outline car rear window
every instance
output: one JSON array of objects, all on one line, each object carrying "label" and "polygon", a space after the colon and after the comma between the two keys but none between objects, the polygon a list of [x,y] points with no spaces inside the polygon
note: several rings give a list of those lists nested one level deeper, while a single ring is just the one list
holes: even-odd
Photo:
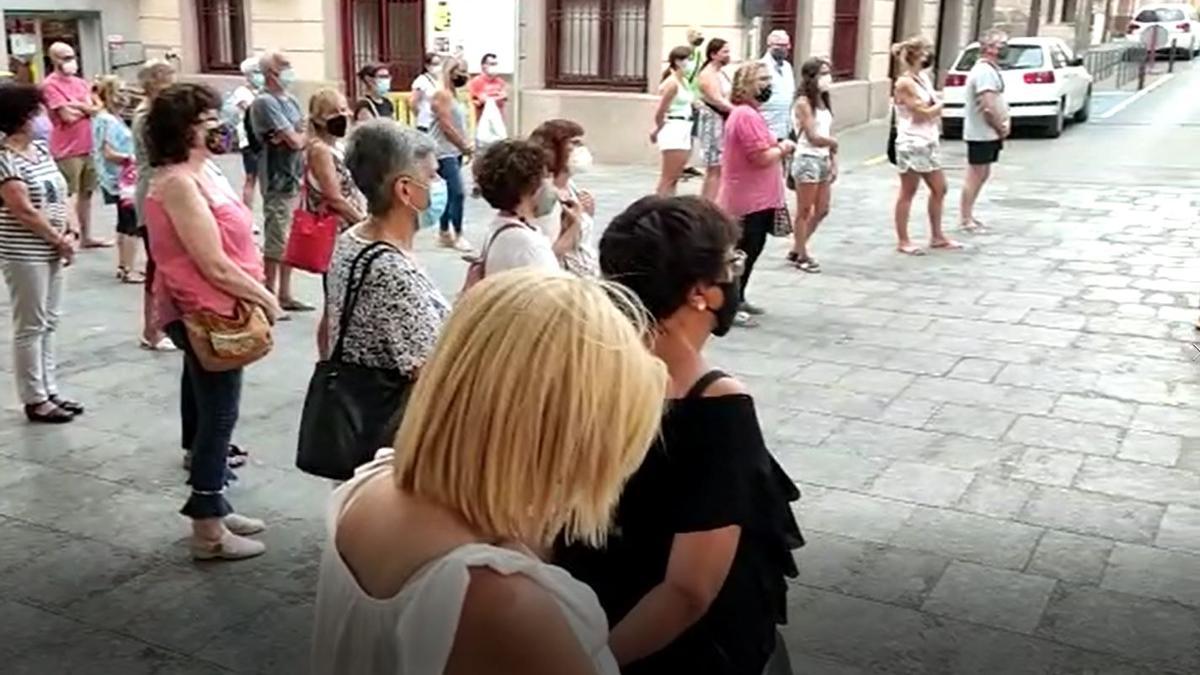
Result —
[{"label": "car rear window", "polygon": [[[998,64],[1001,70],[1011,70],[1034,69],[1043,67],[1045,61],[1042,47],[1035,45],[1009,45],[1007,52],[1000,60]],[[975,64],[979,56],[979,50],[976,46],[964,51],[954,70],[969,71]]]},{"label": "car rear window", "polygon": [[1136,22],[1147,23],[1164,22],[1181,21],[1185,20],[1185,16],[1182,10],[1176,9],[1171,9],[1161,8],[1159,9],[1152,9],[1142,10],[1135,19]]}]

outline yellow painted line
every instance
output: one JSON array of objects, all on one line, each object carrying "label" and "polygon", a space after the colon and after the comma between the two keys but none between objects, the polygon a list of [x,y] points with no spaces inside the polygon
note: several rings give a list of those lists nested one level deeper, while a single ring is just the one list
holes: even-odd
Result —
[{"label": "yellow painted line", "polygon": [[862,165],[867,167],[874,166],[881,164],[887,161],[887,155],[879,155],[868,159],[863,162]]}]

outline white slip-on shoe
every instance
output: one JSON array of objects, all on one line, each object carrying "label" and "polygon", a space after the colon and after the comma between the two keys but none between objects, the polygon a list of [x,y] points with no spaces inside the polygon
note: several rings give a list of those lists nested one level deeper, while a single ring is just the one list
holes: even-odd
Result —
[{"label": "white slip-on shoe", "polygon": [[231,513],[224,518],[223,521],[226,527],[231,532],[242,537],[258,534],[262,532],[266,529],[266,525],[264,521],[259,519],[247,517],[236,513]]},{"label": "white slip-on shoe", "polygon": [[218,541],[197,541],[194,537],[190,543],[190,547],[193,559],[202,561],[233,560],[240,560],[259,556],[265,552],[266,546],[261,542],[239,536],[227,530]]}]

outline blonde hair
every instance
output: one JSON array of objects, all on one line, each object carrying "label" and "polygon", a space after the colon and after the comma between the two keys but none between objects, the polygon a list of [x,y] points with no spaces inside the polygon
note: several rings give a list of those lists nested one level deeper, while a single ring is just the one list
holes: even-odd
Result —
[{"label": "blonde hair", "polygon": [[441,56],[441,72],[440,77],[441,83],[441,87],[449,91],[457,91],[452,82],[451,74],[455,69],[456,66],[462,70],[464,75],[469,75],[469,70],[464,60],[450,55]]},{"label": "blonde hair", "polygon": [[329,116],[338,111],[344,98],[340,91],[333,88],[321,88],[310,97],[308,108],[308,127],[311,133],[317,134],[318,130],[317,123],[322,122]]},{"label": "blonde hair", "polygon": [[932,43],[924,36],[917,35],[895,44],[891,48],[891,53],[898,63],[902,70],[906,66],[910,67],[919,65],[917,59],[920,54],[927,51],[932,51]]},{"label": "blonde hair", "polygon": [[754,101],[760,90],[758,80],[761,73],[766,71],[766,65],[759,61],[752,61],[743,64],[736,70],[733,80],[730,101],[735,104],[745,104]]},{"label": "blonde hair", "polygon": [[452,313],[431,358],[421,372],[396,439],[395,480],[400,489],[453,509],[485,536],[549,546],[561,532],[570,540],[602,545],[624,480],[642,463],[660,423],[667,382],[666,366],[649,351],[643,339],[649,326],[644,308],[629,291],[616,285],[526,267],[490,276],[466,293]]},{"label": "blonde hair", "polygon": [[103,106],[111,112],[115,110],[115,108],[122,83],[120,79],[114,75],[103,75],[96,78],[93,84],[92,91]]},{"label": "blonde hair", "polygon": [[165,60],[157,59],[146,62],[138,71],[137,76],[138,83],[146,96],[147,100],[155,96],[162,90],[169,86],[176,73],[174,66]]}]

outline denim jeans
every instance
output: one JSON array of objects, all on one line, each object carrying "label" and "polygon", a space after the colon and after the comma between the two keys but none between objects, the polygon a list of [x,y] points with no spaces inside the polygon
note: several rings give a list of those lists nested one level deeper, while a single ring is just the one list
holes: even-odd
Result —
[{"label": "denim jeans", "polygon": [[181,382],[181,423],[184,448],[191,451],[192,456],[189,480],[192,492],[181,511],[183,515],[196,519],[223,517],[234,511],[223,495],[227,482],[227,456],[232,435],[238,419],[242,381],[242,369],[220,372],[210,372],[203,369],[193,352],[181,320],[166,326],[166,333],[183,353],[183,370]]},{"label": "denim jeans", "polygon": [[462,162],[462,156],[440,158],[438,162],[438,175],[446,182],[448,195],[447,207],[441,217],[440,224],[440,231],[444,233],[449,231],[452,225],[455,235],[461,235],[463,228],[465,193],[461,168]]},{"label": "denim jeans", "polygon": [[58,394],[56,379],[55,334],[59,321],[61,300],[65,274],[61,262],[23,262],[0,260],[0,270],[8,287],[12,313],[12,330],[14,374],[21,403],[28,405],[39,404]]}]

